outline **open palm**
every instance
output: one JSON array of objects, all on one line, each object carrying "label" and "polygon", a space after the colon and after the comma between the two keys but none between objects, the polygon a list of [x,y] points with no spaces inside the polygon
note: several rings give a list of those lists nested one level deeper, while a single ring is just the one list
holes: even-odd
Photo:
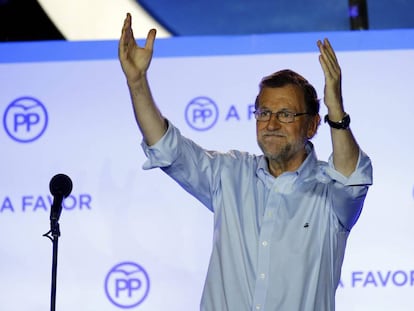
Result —
[{"label": "open palm", "polygon": [[153,47],[156,34],[156,29],[151,29],[148,33],[144,47],[141,47],[136,43],[131,26],[131,15],[128,13],[123,25],[121,38],[119,42],[118,51],[120,61],[123,70],[129,83],[133,83],[143,77],[146,73],[151,61],[153,53]]}]

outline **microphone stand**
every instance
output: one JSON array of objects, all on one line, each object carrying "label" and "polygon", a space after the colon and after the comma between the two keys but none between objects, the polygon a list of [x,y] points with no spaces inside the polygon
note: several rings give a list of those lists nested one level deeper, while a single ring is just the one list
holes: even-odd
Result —
[{"label": "microphone stand", "polygon": [[53,202],[51,207],[50,220],[50,230],[43,235],[51,240],[53,245],[52,271],[51,290],[51,311],[55,311],[56,305],[56,290],[57,268],[58,242],[60,235],[60,230],[58,221],[62,210],[62,205],[63,199],[67,197],[71,193],[73,185],[71,179],[67,175],[63,174],[57,174],[52,178],[50,182],[49,187],[51,193],[54,197]]},{"label": "microphone stand", "polygon": [[53,245],[52,264],[52,268],[51,291],[51,311],[55,311],[56,309],[56,288],[57,272],[58,244],[58,240],[60,236],[60,230],[59,226],[58,219],[55,219],[55,217],[51,217],[50,222],[51,229],[46,233],[42,235],[51,240]]}]

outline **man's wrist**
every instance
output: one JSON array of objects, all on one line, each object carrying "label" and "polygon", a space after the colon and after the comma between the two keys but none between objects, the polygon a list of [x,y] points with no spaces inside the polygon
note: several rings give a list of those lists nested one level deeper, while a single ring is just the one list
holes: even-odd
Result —
[{"label": "man's wrist", "polygon": [[330,120],[329,115],[325,115],[324,120],[325,123],[328,123],[331,128],[337,129],[341,129],[345,130],[349,129],[350,121],[350,117],[346,112],[342,119],[338,121],[334,121]]}]

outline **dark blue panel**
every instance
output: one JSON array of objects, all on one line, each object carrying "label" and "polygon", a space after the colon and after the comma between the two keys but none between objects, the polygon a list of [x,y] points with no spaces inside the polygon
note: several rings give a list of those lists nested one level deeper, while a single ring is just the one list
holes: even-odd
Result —
[{"label": "dark blue panel", "polygon": [[370,29],[385,29],[408,28],[414,28],[414,0],[372,0],[367,2],[368,9],[369,15],[369,19]]},{"label": "dark blue panel", "polygon": [[[173,57],[257,54],[317,52],[316,41],[328,36],[336,51],[381,50],[404,49],[414,49],[414,28],[405,30],[383,30],[361,31],[315,32],[230,36],[194,36],[157,39],[155,43],[154,57]],[[112,40],[108,41],[50,41],[15,43],[0,43],[0,64],[8,63],[31,62],[65,61],[102,60],[117,60],[117,51],[118,41]],[[144,40],[139,40],[139,44],[144,44]]]},{"label": "dark blue panel", "polygon": [[298,0],[180,0],[137,0],[154,18],[175,35],[250,34],[285,32],[319,31],[334,30],[349,30],[348,0],[335,1],[329,0],[314,0],[310,1]]}]

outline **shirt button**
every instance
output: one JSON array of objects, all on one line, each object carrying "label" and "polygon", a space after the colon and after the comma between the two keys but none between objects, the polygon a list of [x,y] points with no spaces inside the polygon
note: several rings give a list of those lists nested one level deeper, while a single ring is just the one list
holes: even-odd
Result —
[{"label": "shirt button", "polygon": [[257,304],[255,308],[257,309],[255,310],[260,310],[261,309],[261,305],[259,304]]},{"label": "shirt button", "polygon": [[265,273],[261,273],[259,277],[261,278],[259,279],[264,279],[265,277]]},{"label": "shirt button", "polygon": [[266,247],[268,244],[268,242],[267,241],[263,241],[262,244],[262,246]]}]

